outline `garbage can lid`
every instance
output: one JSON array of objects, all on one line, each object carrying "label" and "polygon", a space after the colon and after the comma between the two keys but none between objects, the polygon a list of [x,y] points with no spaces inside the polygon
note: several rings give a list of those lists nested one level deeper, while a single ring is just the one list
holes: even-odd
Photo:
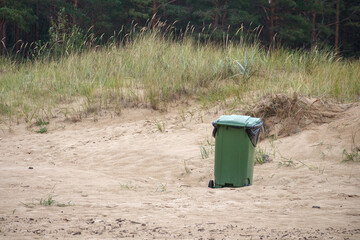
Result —
[{"label": "garbage can lid", "polygon": [[258,118],[254,118],[249,116],[239,115],[223,115],[213,122],[213,124],[214,126],[219,125],[224,125],[240,127],[245,127],[250,128],[262,123],[260,119]]}]

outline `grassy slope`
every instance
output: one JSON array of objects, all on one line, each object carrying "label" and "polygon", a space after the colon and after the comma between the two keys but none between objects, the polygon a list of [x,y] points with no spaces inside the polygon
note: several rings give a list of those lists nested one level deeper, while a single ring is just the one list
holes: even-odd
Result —
[{"label": "grassy slope", "polygon": [[222,46],[211,44],[198,44],[188,37],[176,42],[168,40],[158,33],[143,33],[124,46],[111,44],[101,49],[93,49],[82,54],[71,54],[56,61],[47,59],[20,64],[15,63],[6,58],[0,59],[0,120],[31,121],[39,117],[50,117],[53,110],[62,106],[62,114],[96,112],[107,107],[118,112],[122,107],[144,105],[155,109],[175,100],[185,97],[195,98],[205,103],[232,99],[235,103],[243,100],[249,92],[257,97],[276,92],[297,93],[334,99],[341,102],[358,101],[360,88],[360,60],[350,61],[338,59],[333,53],[314,50],[310,52],[289,51],[282,49],[272,51],[271,54],[256,43],[251,45],[241,43]]}]

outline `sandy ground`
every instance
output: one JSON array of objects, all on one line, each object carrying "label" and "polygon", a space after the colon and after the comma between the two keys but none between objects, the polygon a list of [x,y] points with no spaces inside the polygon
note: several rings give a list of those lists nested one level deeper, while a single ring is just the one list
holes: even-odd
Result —
[{"label": "sandy ground", "polygon": [[[166,114],[138,109],[123,110],[121,116],[113,118],[105,117],[97,120],[87,119],[77,123],[69,123],[59,119],[52,119],[48,134],[40,134],[29,130],[23,125],[13,127],[13,132],[9,133],[7,126],[2,125],[0,135],[0,239],[115,239],[120,238],[155,239],[360,239],[360,163],[342,163],[344,149],[350,151],[352,143],[360,144],[360,105],[356,104],[345,112],[342,117],[326,124],[314,126],[295,135],[272,141],[263,141],[257,146],[271,156],[272,162],[255,166],[253,186],[241,188],[208,189],[208,180],[213,179],[214,159],[211,122],[219,117],[221,113],[214,111],[199,111],[175,110]],[[40,205],[41,200],[49,200],[49,196],[56,202],[51,206]],[[204,159],[200,151],[200,146],[204,147],[210,155]],[[165,130],[160,132],[158,125]]]}]

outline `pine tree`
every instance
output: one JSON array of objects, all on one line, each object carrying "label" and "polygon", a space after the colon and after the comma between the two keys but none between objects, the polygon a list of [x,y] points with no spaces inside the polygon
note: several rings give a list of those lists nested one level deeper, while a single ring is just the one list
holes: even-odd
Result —
[{"label": "pine tree", "polygon": [[174,24],[172,23],[176,22],[176,27],[179,28],[185,29],[189,21],[190,21],[192,8],[191,5],[192,1],[185,1],[157,0],[156,20],[161,20],[159,21],[165,22],[165,21],[169,24]]},{"label": "pine tree", "polygon": [[346,1],[342,1],[342,10],[340,14],[342,17],[340,21],[340,25],[341,27],[339,36],[340,40],[340,45],[342,52],[345,56],[353,55],[359,57],[360,57],[360,40],[359,42],[360,36],[360,1],[356,0],[348,0]]},{"label": "pine tree", "polygon": [[0,54],[3,55],[6,53],[6,48],[8,43],[11,44],[15,44],[20,38],[20,30],[25,31],[29,31],[32,23],[36,21],[36,17],[33,12],[29,5],[28,1],[22,0],[2,0],[0,3]]},{"label": "pine tree", "polygon": [[93,0],[84,0],[78,2],[78,6],[81,10],[85,16],[82,20],[82,25],[87,27],[91,27],[92,31],[97,35],[105,34],[108,36],[112,35],[114,31],[116,31],[121,28],[122,21],[124,17],[124,6],[123,1],[119,0],[105,0],[101,1]]}]

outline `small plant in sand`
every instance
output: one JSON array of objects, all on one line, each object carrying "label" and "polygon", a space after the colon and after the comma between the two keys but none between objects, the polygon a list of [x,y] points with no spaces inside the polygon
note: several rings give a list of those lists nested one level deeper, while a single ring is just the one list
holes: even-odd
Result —
[{"label": "small plant in sand", "polygon": [[47,125],[50,123],[42,118],[38,118],[35,124],[37,125],[35,126],[42,126]]},{"label": "small plant in sand", "polygon": [[179,115],[182,121],[185,121],[186,119],[186,115],[184,109],[183,108],[179,111]]},{"label": "small plant in sand", "polygon": [[54,198],[55,196],[53,192],[52,192],[44,198],[40,198],[39,203],[40,205],[45,206],[54,206],[61,207],[72,206],[71,201],[69,201],[66,203],[61,203],[57,201],[56,202]]},{"label": "small plant in sand", "polygon": [[157,192],[158,191],[162,192],[166,192],[167,190],[166,188],[167,186],[166,182],[165,184],[161,183],[159,183],[157,188],[156,191]]},{"label": "small plant in sand", "polygon": [[35,125],[39,127],[39,130],[35,132],[40,133],[45,133],[47,132],[47,128],[46,126],[50,123],[42,118],[38,118],[36,122],[35,121]]},{"label": "small plant in sand", "polygon": [[69,201],[66,203],[61,203],[55,200],[54,198],[55,196],[53,192],[52,192],[45,197],[37,200],[35,201],[37,202],[25,203],[21,202],[25,207],[29,208],[33,208],[37,206],[37,205],[46,206],[54,206],[63,207],[70,206],[72,205],[71,201]]},{"label": "small plant in sand", "polygon": [[262,148],[258,147],[257,146],[255,153],[254,162],[255,166],[256,164],[260,164],[260,165],[271,161],[270,156],[267,154],[265,152]]},{"label": "small plant in sand", "polygon": [[50,194],[45,198],[41,198],[39,201],[39,204],[45,206],[50,206],[55,204],[56,202],[53,198],[56,196],[54,195],[52,193]]},{"label": "small plant in sand", "polygon": [[200,151],[202,158],[202,159],[206,159],[209,158],[209,152],[205,146],[200,146]]},{"label": "small plant in sand", "polygon": [[154,120],[154,122],[158,130],[163,133],[164,131],[165,133],[165,122],[157,120]]},{"label": "small plant in sand", "polygon": [[[69,206],[71,205],[71,201],[65,204],[66,203],[61,203],[55,200],[54,198],[56,195],[54,194],[54,190],[52,190],[46,197],[42,198],[40,198],[38,204],[44,206],[55,206],[62,207]],[[34,204],[24,204],[25,206],[30,207],[34,207]]]},{"label": "small plant in sand", "polygon": [[136,191],[136,186],[133,185],[131,181],[130,181],[125,184],[120,184],[121,188],[128,190],[131,190]]},{"label": "small plant in sand", "polygon": [[296,165],[294,161],[290,159],[291,160],[283,160],[278,163],[278,166],[279,168],[284,166],[285,167],[295,167]]},{"label": "small plant in sand", "polygon": [[185,173],[187,174],[191,173],[191,171],[188,167],[185,159],[184,161],[184,165]]},{"label": "small plant in sand", "polygon": [[351,149],[349,153],[345,148],[343,151],[343,162],[360,162],[360,147],[355,145],[355,134],[356,133],[352,134],[352,140]]},{"label": "small plant in sand", "polygon": [[42,133],[46,133],[47,132],[47,128],[45,127],[40,128],[38,131],[35,132],[42,134]]},{"label": "small plant in sand", "polygon": [[345,148],[343,151],[343,162],[360,162],[360,156],[359,151],[360,153],[360,148],[358,147],[356,148],[354,148],[350,151],[352,152],[347,152]]},{"label": "small plant in sand", "polygon": [[215,148],[215,144],[211,141],[207,139],[206,140],[205,144],[200,146],[200,151],[202,158],[202,159],[206,159],[210,157],[210,155],[214,154],[215,151],[214,146]]}]

